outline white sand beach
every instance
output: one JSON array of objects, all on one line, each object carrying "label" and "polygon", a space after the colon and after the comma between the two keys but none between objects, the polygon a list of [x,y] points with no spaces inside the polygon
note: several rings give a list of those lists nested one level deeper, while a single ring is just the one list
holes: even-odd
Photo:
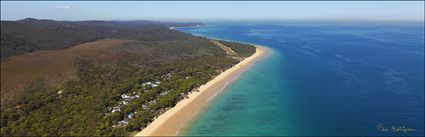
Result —
[{"label": "white sand beach", "polygon": [[238,77],[240,73],[246,70],[257,60],[265,55],[265,48],[260,46],[256,46],[256,52],[251,56],[246,58],[240,62],[217,76],[212,80],[205,84],[199,87],[199,92],[194,92],[190,94],[188,98],[182,100],[174,107],[168,110],[164,113],[158,117],[150,124],[140,132],[134,136],[169,136],[176,135],[183,129],[187,126],[187,125],[208,102],[222,91],[227,85]]}]

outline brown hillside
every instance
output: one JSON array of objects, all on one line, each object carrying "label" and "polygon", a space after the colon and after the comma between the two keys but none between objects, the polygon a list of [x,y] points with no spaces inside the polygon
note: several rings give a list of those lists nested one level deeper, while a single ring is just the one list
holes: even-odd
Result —
[{"label": "brown hillside", "polygon": [[190,57],[200,57],[214,53],[220,56],[226,54],[210,42],[203,39],[194,37],[183,41],[157,41],[159,42],[130,40],[108,39],[85,43],[69,48],[61,50],[51,50],[39,51],[10,57],[9,59],[1,63],[1,104],[5,105],[19,94],[28,84],[37,80],[42,80],[48,89],[54,89],[61,85],[67,81],[76,78],[74,63],[78,57],[93,58],[99,61],[106,63],[129,62],[135,65],[142,65],[151,64],[157,62],[173,62]]},{"label": "brown hillside", "polygon": [[[74,62],[77,57],[87,56],[92,57],[105,62],[111,62],[116,61],[113,50],[108,50],[116,46],[121,46],[127,43],[135,42],[136,41],[111,39],[110,39],[93,42],[85,43],[71,48],[60,50],[39,51],[11,57],[9,60],[1,63],[1,91],[2,95],[9,96],[6,94],[12,94],[16,92],[22,91],[25,85],[37,79],[43,79],[49,88],[54,88],[60,85],[66,81],[75,78]],[[1,102],[3,103],[8,98],[2,98]]]}]

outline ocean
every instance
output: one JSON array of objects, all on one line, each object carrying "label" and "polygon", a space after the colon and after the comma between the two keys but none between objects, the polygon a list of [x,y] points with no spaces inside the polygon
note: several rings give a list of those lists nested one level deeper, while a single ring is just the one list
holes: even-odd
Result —
[{"label": "ocean", "polygon": [[258,62],[225,88],[188,126],[183,135],[203,135],[216,136],[251,135],[308,136],[338,136],[342,135],[365,136],[424,136],[424,28],[423,23],[325,23],[263,22],[261,23],[207,23],[204,27],[186,28],[178,28],[177,30],[195,35],[263,45],[270,50],[269,55]]}]

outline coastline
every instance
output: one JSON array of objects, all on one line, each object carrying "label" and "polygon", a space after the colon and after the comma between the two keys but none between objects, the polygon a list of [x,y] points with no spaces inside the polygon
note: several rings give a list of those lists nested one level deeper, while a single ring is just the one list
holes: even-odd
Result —
[{"label": "coastline", "polygon": [[251,56],[246,58],[237,64],[223,72],[210,81],[203,85],[199,87],[199,92],[194,92],[189,94],[188,98],[184,99],[179,102],[172,108],[168,110],[162,114],[158,117],[144,129],[136,134],[135,136],[170,136],[179,134],[179,132],[186,127],[188,123],[192,120],[195,115],[217,95],[231,82],[237,78],[239,74],[248,69],[255,61],[259,59],[265,55],[266,49],[263,47],[255,45],[256,47],[256,52]]},{"label": "coastline", "polygon": [[204,26],[205,25],[196,25],[192,26],[188,26],[176,27],[173,26],[167,28],[173,30],[180,28],[196,28]]}]

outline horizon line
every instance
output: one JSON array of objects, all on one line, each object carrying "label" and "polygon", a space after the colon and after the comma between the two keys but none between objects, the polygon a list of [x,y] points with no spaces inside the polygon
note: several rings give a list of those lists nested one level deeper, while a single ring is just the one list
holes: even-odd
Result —
[{"label": "horizon line", "polygon": [[31,19],[43,20],[64,21],[143,21],[164,22],[241,22],[239,21],[248,22],[276,22],[297,21],[309,21],[330,22],[413,22],[425,22],[425,20],[383,20],[361,19],[259,19],[261,18],[256,19],[252,18],[252,19],[245,18],[247,19],[183,19],[185,18],[177,19],[147,19],[149,18],[143,19],[81,19],[71,20],[73,19],[67,20],[47,18],[25,17],[27,18],[18,19],[12,20],[14,19],[4,19],[0,18],[1,21],[16,21],[33,18]]}]

